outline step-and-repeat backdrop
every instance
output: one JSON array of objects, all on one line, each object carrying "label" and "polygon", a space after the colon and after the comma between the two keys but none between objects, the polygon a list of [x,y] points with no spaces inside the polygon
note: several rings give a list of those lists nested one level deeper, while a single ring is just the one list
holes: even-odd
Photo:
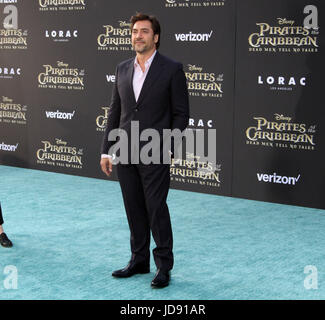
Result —
[{"label": "step-and-repeat backdrop", "polygon": [[[101,141],[110,108],[110,97],[115,78],[115,67],[120,62],[133,56],[129,18],[138,11],[156,15],[162,26],[160,53],[183,63],[188,85],[191,112],[188,128],[195,135],[202,132],[208,140],[207,132],[213,128],[216,133],[216,162],[200,158],[195,152],[185,154],[182,159],[174,159],[171,165],[172,187],[185,190],[325,209],[324,131],[325,119],[321,96],[322,75],[321,50],[322,34],[321,25],[324,6],[321,0],[226,0],[140,0],[136,1],[80,0],[0,0],[0,164],[106,179],[99,167]],[[116,180],[115,172],[110,179]]]}]

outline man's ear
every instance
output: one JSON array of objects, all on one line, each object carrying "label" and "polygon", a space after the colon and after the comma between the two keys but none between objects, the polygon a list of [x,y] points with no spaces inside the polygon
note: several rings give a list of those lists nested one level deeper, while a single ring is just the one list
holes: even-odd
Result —
[{"label": "man's ear", "polygon": [[159,37],[158,33],[157,35],[156,33],[154,36],[154,42],[155,44],[158,43]]}]

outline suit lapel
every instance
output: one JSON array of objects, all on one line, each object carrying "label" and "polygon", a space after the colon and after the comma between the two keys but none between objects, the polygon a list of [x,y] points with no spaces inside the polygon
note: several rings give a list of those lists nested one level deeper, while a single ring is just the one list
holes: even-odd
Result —
[{"label": "suit lapel", "polygon": [[160,57],[159,53],[157,52],[152,62],[142,88],[138,99],[137,104],[141,103],[141,102],[149,91],[150,88],[155,82],[161,73],[162,70],[164,65],[161,58]]}]

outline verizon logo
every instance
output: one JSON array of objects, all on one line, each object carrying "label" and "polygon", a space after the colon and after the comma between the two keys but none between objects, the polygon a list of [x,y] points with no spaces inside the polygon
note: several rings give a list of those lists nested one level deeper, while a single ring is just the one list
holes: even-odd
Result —
[{"label": "verizon logo", "polygon": [[213,31],[211,29],[211,32],[202,34],[200,33],[194,33],[190,32],[186,34],[175,34],[175,37],[176,41],[191,41],[196,42],[196,41],[200,42],[205,41],[209,41],[209,40],[212,35]]},{"label": "verizon logo", "polygon": [[6,151],[15,152],[19,144],[18,143],[15,145],[8,145],[3,142],[0,145],[0,150]]},{"label": "verizon logo", "polygon": [[257,173],[257,178],[259,182],[273,183],[280,184],[285,184],[294,185],[298,182],[300,178],[300,174],[296,177],[292,177],[282,176],[278,175],[275,173],[272,175],[260,173]]},{"label": "verizon logo", "polygon": [[115,75],[106,75],[106,78],[107,82],[113,82],[114,84],[115,80]]},{"label": "verizon logo", "polygon": [[71,113],[60,112],[58,109],[56,112],[50,111],[45,111],[46,116],[47,118],[58,119],[62,119],[71,120],[75,113],[75,111],[74,111]]}]

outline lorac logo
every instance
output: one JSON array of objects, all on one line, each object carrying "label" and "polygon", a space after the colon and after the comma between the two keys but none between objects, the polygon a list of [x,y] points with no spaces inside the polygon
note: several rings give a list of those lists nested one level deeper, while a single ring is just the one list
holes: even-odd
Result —
[{"label": "lorac logo", "polygon": [[318,52],[319,44],[319,32],[317,28],[316,30],[303,26],[295,25],[295,21],[290,19],[280,17],[282,18],[277,18],[275,25],[264,22],[256,23],[257,31],[250,34],[248,38],[249,51],[254,52],[276,52],[303,53]]},{"label": "lorac logo", "polygon": [[81,169],[83,164],[82,162],[83,150],[75,146],[71,146],[65,141],[61,139],[56,138],[55,143],[45,140],[41,142],[43,146],[36,151],[37,163],[39,164],[43,164],[61,167]]},{"label": "lorac logo", "polygon": [[111,50],[116,51],[121,50],[127,51],[132,49],[131,36],[131,24],[125,21],[118,21],[117,26],[109,25],[103,25],[104,32],[98,35],[97,39],[98,49],[100,51]]},{"label": "lorac logo", "polygon": [[189,94],[191,96],[209,97],[216,98],[221,98],[223,95],[223,74],[218,74],[214,72],[209,72],[203,69],[203,67],[196,65],[188,64],[185,73]]},{"label": "lorac logo", "polygon": [[85,73],[84,69],[73,68],[69,68],[68,64],[61,61],[57,61],[57,66],[54,67],[50,65],[43,65],[44,69],[44,72],[39,73],[38,78],[38,87],[41,88],[59,89],[70,90],[84,90],[84,79]]},{"label": "lorac logo", "polygon": [[101,132],[105,131],[105,130],[107,123],[110,107],[108,106],[106,106],[101,108],[102,110],[102,114],[98,115],[96,119],[96,130]]},{"label": "lorac logo", "polygon": [[12,124],[26,124],[26,118],[27,106],[25,105],[18,104],[14,103],[13,99],[3,96],[2,98],[2,102],[0,102],[0,122],[2,122]]},{"label": "lorac logo", "polygon": [[198,130],[208,128],[213,128],[213,120],[209,119],[207,120],[203,119],[199,119],[189,118],[188,125],[188,126],[187,130],[191,129],[192,130]]},{"label": "lorac logo", "polygon": [[13,79],[15,76],[20,77],[21,73],[21,69],[20,67],[14,68],[16,67],[6,67],[0,66],[0,78],[11,79]]},{"label": "lorac logo", "polygon": [[316,143],[315,142],[316,125],[309,125],[302,123],[293,122],[292,117],[277,113],[274,116],[274,120],[269,120],[265,117],[259,116],[253,117],[254,124],[246,129],[246,144],[274,148],[286,148],[296,150],[315,150]]},{"label": "lorac logo", "polygon": [[206,0],[202,1],[186,0],[165,0],[165,7],[168,8],[180,8],[209,7],[220,7],[225,5],[225,0],[217,1]]},{"label": "lorac logo", "polygon": [[257,81],[258,85],[264,87],[264,86],[269,87],[270,90],[275,91],[294,91],[292,90],[298,87],[305,87],[307,79],[303,75],[302,77],[290,76],[282,76],[284,75],[278,76],[271,75],[263,76],[265,75],[260,75],[257,77]]},{"label": "lorac logo", "polygon": [[77,38],[78,36],[78,30],[45,30],[45,36],[46,38],[50,38],[55,42],[67,42],[71,40],[69,39]]},{"label": "lorac logo", "polygon": [[81,10],[85,10],[86,4],[85,5],[85,0],[39,0],[39,10],[42,11],[62,11]]}]

